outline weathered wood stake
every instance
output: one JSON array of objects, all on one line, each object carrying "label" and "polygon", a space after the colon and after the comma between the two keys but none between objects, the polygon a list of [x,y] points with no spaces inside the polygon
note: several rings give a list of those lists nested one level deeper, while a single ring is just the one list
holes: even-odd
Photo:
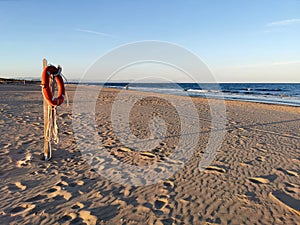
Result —
[{"label": "weathered wood stake", "polygon": [[[47,132],[48,132],[47,128],[49,121],[49,106],[44,97],[43,100],[44,118],[44,156],[45,160],[49,160],[50,159],[52,154],[51,149],[51,140],[48,140],[48,136]],[[53,75],[51,75],[49,82],[49,86],[54,96],[55,88],[55,84]],[[43,69],[47,67],[47,60],[45,59],[43,59]],[[52,109],[51,113],[54,113]]]}]

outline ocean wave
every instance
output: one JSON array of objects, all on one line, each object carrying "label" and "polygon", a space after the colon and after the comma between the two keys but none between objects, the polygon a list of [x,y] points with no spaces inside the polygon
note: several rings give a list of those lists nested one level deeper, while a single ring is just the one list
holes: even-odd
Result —
[{"label": "ocean wave", "polygon": [[191,92],[206,93],[219,93],[222,91],[216,90],[208,90],[194,89],[188,89],[185,91]]}]

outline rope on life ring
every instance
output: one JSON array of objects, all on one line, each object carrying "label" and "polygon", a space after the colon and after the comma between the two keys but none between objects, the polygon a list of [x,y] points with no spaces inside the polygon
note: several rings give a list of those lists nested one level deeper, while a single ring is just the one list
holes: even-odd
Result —
[{"label": "rope on life ring", "polygon": [[[65,94],[65,88],[63,79],[60,73],[61,73],[61,69],[59,66],[58,68],[52,65],[46,66],[42,73],[42,92],[48,104],[52,106],[58,106],[62,104],[64,100]],[[56,81],[58,89],[58,94],[57,98],[54,98],[53,93],[52,93],[49,85],[51,84],[49,83],[51,74],[53,75]]]}]

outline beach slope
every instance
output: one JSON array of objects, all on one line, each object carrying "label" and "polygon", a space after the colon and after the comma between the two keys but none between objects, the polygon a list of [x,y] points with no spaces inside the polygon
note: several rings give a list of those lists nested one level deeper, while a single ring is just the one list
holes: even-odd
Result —
[{"label": "beach slope", "polygon": [[[144,186],[132,186],[115,182],[101,175],[86,159],[82,153],[74,136],[72,108],[76,85],[67,87],[70,102],[70,106],[64,103],[58,110],[58,121],[60,137],[60,143],[54,146],[52,161],[43,161],[39,158],[43,148],[43,111],[41,90],[38,85],[26,85],[0,84],[0,91],[0,191],[0,224],[221,224],[300,224],[300,108],[234,101],[226,101],[227,118],[225,138],[212,163],[200,172],[198,167],[204,153],[211,129],[211,116],[207,100],[199,98],[192,99],[199,115],[199,141],[190,159],[173,175],[155,184]],[[111,121],[111,110],[119,92],[115,89],[103,89],[99,96],[95,110],[96,114],[96,131],[106,153],[121,162],[138,167],[155,165],[161,162],[169,162],[181,134],[180,118],[171,104],[164,100],[164,95],[157,94],[147,99],[147,93],[128,91],[132,95],[144,96],[131,110],[129,119],[132,133],[142,139],[151,136],[149,125],[153,115],[159,115],[167,127],[166,136],[157,147],[141,152],[136,152],[132,146],[125,146],[114,131]],[[186,104],[186,97],[178,96],[168,96],[178,104]],[[101,163],[104,159],[95,156],[94,163],[101,172]],[[131,99],[121,98],[122,102]],[[128,176],[135,175],[128,172]]]}]

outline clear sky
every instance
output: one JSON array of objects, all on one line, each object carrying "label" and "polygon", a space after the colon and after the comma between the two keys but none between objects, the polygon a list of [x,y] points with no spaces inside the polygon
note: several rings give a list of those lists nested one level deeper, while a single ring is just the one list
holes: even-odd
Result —
[{"label": "clear sky", "polygon": [[0,0],[0,77],[39,77],[41,72],[41,61],[45,56],[52,64],[61,64],[65,75],[70,79],[75,79],[81,77],[87,67],[103,54],[120,45],[135,41],[150,40],[160,40],[174,43],[184,47],[198,55],[210,68],[220,82],[300,82],[300,0],[294,0],[164,0],[153,0],[149,1],[135,0],[78,1],[64,0],[43,1],[25,0]]}]

